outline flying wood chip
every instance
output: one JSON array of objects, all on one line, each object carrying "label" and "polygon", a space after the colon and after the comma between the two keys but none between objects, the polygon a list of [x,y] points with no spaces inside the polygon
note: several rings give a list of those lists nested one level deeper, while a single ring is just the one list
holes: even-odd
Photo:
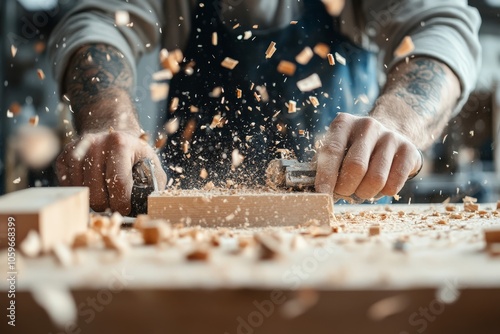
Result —
[{"label": "flying wood chip", "polygon": [[266,57],[266,59],[270,59],[274,54],[277,49],[276,48],[276,44],[275,42],[271,42],[267,49],[265,53]]},{"label": "flying wood chip", "polygon": [[238,65],[239,61],[236,60],[229,57],[227,57],[222,61],[221,66],[223,66],[225,68],[232,70]]},{"label": "flying wood chip", "polygon": [[284,74],[288,76],[293,76],[295,73],[296,69],[296,65],[289,61],[283,60],[278,64],[277,71],[280,73]]},{"label": "flying wood chip", "polygon": [[394,52],[394,56],[397,57],[404,57],[408,55],[412,52],[414,51],[415,47],[413,42],[410,36],[406,36],[399,45]]},{"label": "flying wood chip", "polygon": [[311,48],[309,47],[305,47],[295,58],[297,62],[298,63],[302,65],[306,65],[311,59],[314,55],[314,54]]},{"label": "flying wood chip", "polygon": [[297,82],[297,86],[301,92],[308,92],[321,87],[322,83],[320,77],[315,73],[304,79]]}]

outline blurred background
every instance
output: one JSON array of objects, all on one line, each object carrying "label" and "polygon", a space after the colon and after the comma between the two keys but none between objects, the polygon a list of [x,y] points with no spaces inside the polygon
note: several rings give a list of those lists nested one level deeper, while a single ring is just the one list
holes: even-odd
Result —
[{"label": "blurred background", "polygon": [[[45,48],[49,34],[59,20],[79,0],[1,0],[0,6],[0,194],[32,186],[52,186],[57,185],[52,163],[62,147],[72,135],[71,112],[60,102]],[[499,134],[500,118],[500,0],[475,0],[468,3],[479,10],[483,21],[479,37],[483,47],[483,66],[474,92],[460,114],[451,121],[441,138],[436,138],[437,144],[426,152],[426,161],[423,172],[415,179],[409,182],[401,193],[400,203],[420,203],[441,202],[449,198],[451,202],[459,202],[466,195],[476,197],[481,202],[496,202],[500,197],[500,149],[496,145]],[[151,101],[148,85],[152,82],[151,74],[158,70],[158,49],[143,58],[140,63],[136,100],[142,127],[152,135],[165,123],[161,109],[162,102],[158,104]],[[38,126],[29,125],[38,122]]]}]

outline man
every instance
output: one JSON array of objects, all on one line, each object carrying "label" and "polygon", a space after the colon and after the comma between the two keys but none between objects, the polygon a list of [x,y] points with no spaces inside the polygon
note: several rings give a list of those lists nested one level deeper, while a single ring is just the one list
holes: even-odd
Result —
[{"label": "man", "polygon": [[[450,0],[347,0],[342,8],[343,0],[294,0],[126,1],[82,1],[64,20],[51,37],[50,45],[56,76],[74,114],[74,122],[79,138],[65,147],[58,160],[57,169],[62,185],[89,185],[91,193],[91,207],[100,211],[108,208],[129,214],[132,184],[131,167],[143,158],[150,157],[160,166],[160,161],[152,148],[144,144],[133,101],[135,78],[135,60],[159,43],[169,51],[180,49],[184,52],[183,69],[170,82],[170,103],[175,100],[176,108],[163,108],[180,128],[170,136],[162,156],[170,176],[182,187],[197,187],[210,180],[222,185],[230,179],[251,184],[262,182],[265,168],[277,148],[287,148],[304,160],[314,153],[317,160],[316,191],[360,200],[398,193],[408,178],[418,172],[423,162],[419,149],[427,148],[440,133],[452,115],[458,112],[471,90],[477,75],[480,50],[477,35],[480,20],[477,12],[464,1]],[[409,54],[395,56],[395,50],[408,35],[415,45]],[[129,25],[116,25],[116,11],[125,11],[131,16]],[[315,75],[321,87],[304,88],[297,82]],[[386,72],[386,82],[375,103],[371,104],[377,93],[377,77]],[[283,74],[279,67],[283,59],[295,65],[294,73]],[[320,50],[310,51],[319,45],[326,46],[335,57],[335,64]],[[232,69],[220,65],[227,56],[240,62]],[[278,51],[266,58],[266,48],[274,41]],[[157,168],[160,187],[166,186],[166,174]],[[75,154],[83,140],[90,145],[82,154]]]}]

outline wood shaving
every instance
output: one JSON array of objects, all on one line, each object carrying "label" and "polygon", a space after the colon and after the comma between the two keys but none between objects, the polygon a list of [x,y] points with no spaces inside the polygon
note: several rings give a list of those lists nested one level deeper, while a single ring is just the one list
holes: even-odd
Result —
[{"label": "wood shaving", "polygon": [[208,261],[210,256],[210,254],[207,248],[208,247],[200,247],[192,251],[186,255],[186,260],[191,261]]},{"label": "wood shaving", "polygon": [[217,46],[218,44],[218,36],[217,32],[213,32],[212,35],[212,44],[213,46]]},{"label": "wood shaving", "polygon": [[297,82],[297,86],[301,92],[308,92],[318,88],[322,87],[322,83],[320,78],[318,74],[316,73],[315,73],[304,79]]},{"label": "wood shaving", "polygon": [[296,104],[297,104],[296,101],[294,101],[290,100],[288,103],[288,113],[295,113],[297,111]]},{"label": "wood shaving", "polygon": [[337,52],[335,52],[335,57],[336,61],[342,65],[346,65],[346,59],[341,55]]},{"label": "wood shaving", "polygon": [[227,57],[222,61],[221,66],[230,70],[232,70],[238,65],[239,61],[236,60],[229,57]]},{"label": "wood shaving", "polygon": [[40,80],[44,80],[45,79],[45,75],[42,69],[37,69],[37,75]]},{"label": "wood shaving", "polygon": [[171,71],[167,69],[165,69],[156,72],[152,74],[152,79],[156,81],[160,81],[169,80],[173,78],[173,75]]},{"label": "wood shaving", "polygon": [[13,45],[11,45],[11,50],[10,48],[11,52],[12,58],[15,58],[16,55],[18,50],[17,47],[16,47]]},{"label": "wood shaving", "polygon": [[335,65],[335,60],[333,54],[329,53],[328,55],[327,53],[327,58],[330,65],[333,66]]},{"label": "wood shaving", "polygon": [[238,88],[237,90],[236,88],[236,97],[239,99],[243,98],[242,97],[242,90]]},{"label": "wood shaving", "polygon": [[414,51],[415,47],[413,42],[410,36],[405,36],[399,45],[394,52],[394,56],[397,57],[405,57],[407,56]]},{"label": "wood shaving", "polygon": [[327,59],[327,57],[330,52],[330,46],[324,43],[319,43],[314,47],[313,51],[319,56],[324,59]]},{"label": "wood shaving", "polygon": [[265,53],[265,55],[266,59],[270,59],[274,54],[277,49],[276,48],[276,43],[272,41],[268,47]]},{"label": "wood shaving", "polygon": [[296,65],[289,61],[283,60],[278,64],[277,71],[280,73],[284,74],[288,76],[292,76],[295,74],[296,70]]},{"label": "wood shaving", "polygon": [[479,205],[474,203],[464,203],[464,211],[469,212],[475,212],[479,210]]},{"label": "wood shaving", "polygon": [[40,116],[36,115],[29,118],[29,125],[34,126],[32,127],[36,127],[38,125],[39,121],[39,117]]},{"label": "wood shaving", "polygon": [[115,12],[115,24],[118,26],[127,26],[130,22],[130,16],[128,12],[126,11],[120,10]]},{"label": "wood shaving", "polygon": [[267,234],[260,233],[254,235],[254,239],[258,247],[258,255],[260,260],[269,260],[276,259],[280,254],[280,247],[279,243],[276,239],[271,236]]},{"label": "wood shaving", "polygon": [[369,227],[368,235],[371,236],[375,236],[380,234],[380,225],[376,224],[374,224]]},{"label": "wood shaving", "polygon": [[296,57],[295,59],[298,64],[304,65],[308,64],[314,55],[313,50],[309,47],[305,47]]},{"label": "wood shaving", "polygon": [[318,98],[314,96],[310,96],[309,99],[314,108],[317,108],[320,104]]}]

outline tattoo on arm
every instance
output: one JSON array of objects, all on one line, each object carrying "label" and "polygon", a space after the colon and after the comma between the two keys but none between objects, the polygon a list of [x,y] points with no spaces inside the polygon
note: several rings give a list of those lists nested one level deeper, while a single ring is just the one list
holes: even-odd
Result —
[{"label": "tattoo on arm", "polygon": [[[133,86],[133,72],[131,66],[121,53],[114,47],[102,44],[94,44],[81,47],[72,57],[68,65],[65,75],[63,85],[63,92],[69,97],[74,116],[74,121],[77,132],[80,132],[82,123],[86,122],[87,115],[80,114],[81,110],[93,105],[98,105],[103,109],[110,108],[111,100],[116,100],[119,96],[123,101],[123,96],[128,96],[126,103],[134,108],[130,97]],[[106,119],[102,120],[106,123]],[[135,109],[133,113],[135,116]]]},{"label": "tattoo on arm", "polygon": [[412,68],[400,78],[400,84],[395,92],[396,96],[402,98],[418,115],[423,116],[432,117],[439,113],[439,108],[441,104],[442,87],[446,84],[446,75],[441,64],[431,59],[419,58],[412,61]]}]

